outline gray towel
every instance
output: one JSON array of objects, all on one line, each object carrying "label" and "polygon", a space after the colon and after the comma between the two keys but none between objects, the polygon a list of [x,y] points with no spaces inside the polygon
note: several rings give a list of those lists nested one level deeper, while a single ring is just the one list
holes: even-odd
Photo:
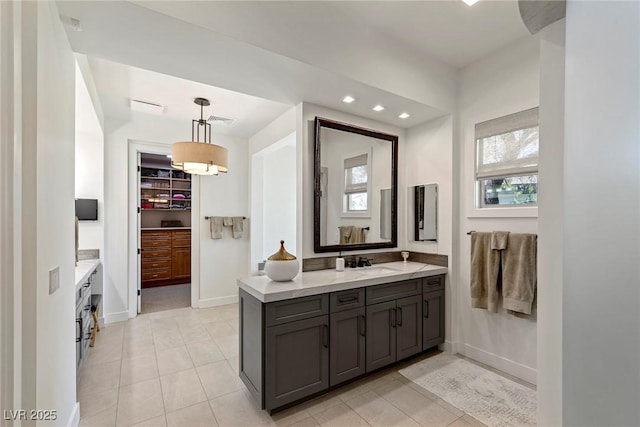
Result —
[{"label": "gray towel", "polygon": [[364,228],[356,226],[339,226],[340,238],[340,244],[346,244],[365,243],[366,236]]},{"label": "gray towel", "polygon": [[537,238],[536,234],[510,233],[507,247],[502,254],[502,275],[503,305],[505,309],[530,315],[532,303],[534,299],[537,282]]},{"label": "gray towel", "polygon": [[222,238],[223,228],[223,218],[221,217],[210,217],[210,226],[211,238],[214,239],[220,239]]},{"label": "gray towel", "polygon": [[509,232],[507,231],[493,231],[491,238],[491,250],[502,250],[506,249],[508,240]]},{"label": "gray towel", "polygon": [[231,217],[224,217],[223,220],[223,226],[228,227],[234,226],[233,225],[233,218]]},{"label": "gray towel", "polygon": [[472,304],[472,308],[485,308],[494,313],[498,311],[498,278],[500,263],[500,252],[491,250],[491,241],[492,233],[484,232],[473,232],[471,236],[471,280],[470,285]]},{"label": "gray towel", "polygon": [[241,217],[233,217],[232,220],[232,226],[233,238],[236,239],[242,238],[243,234],[243,217],[239,216]]}]

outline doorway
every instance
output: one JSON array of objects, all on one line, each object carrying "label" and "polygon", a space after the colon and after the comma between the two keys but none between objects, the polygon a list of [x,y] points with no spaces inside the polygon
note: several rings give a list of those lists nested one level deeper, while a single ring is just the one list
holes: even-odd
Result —
[{"label": "doorway", "polygon": [[168,154],[138,152],[138,231],[140,252],[138,273],[138,313],[149,313],[191,306],[191,288],[192,278],[191,263],[192,186],[191,175],[171,167],[171,160]]}]

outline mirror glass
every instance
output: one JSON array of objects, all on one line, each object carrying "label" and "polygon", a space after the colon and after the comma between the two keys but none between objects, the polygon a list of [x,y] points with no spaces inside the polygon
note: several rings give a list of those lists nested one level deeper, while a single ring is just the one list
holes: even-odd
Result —
[{"label": "mirror glass", "polygon": [[314,230],[315,238],[314,244],[316,252],[392,247],[396,246],[397,239],[396,226],[397,174],[396,170],[397,136],[378,132],[320,118],[316,118],[315,141],[316,145],[315,160],[316,182]]},{"label": "mirror glass", "polygon": [[414,240],[419,241],[437,241],[437,184],[430,184],[426,185],[421,185],[413,187],[414,213]]}]

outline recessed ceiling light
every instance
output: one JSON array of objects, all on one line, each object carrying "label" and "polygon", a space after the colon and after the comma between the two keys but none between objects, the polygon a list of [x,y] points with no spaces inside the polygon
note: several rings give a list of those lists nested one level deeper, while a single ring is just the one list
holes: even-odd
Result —
[{"label": "recessed ceiling light", "polygon": [[348,95],[344,97],[342,101],[345,103],[352,103],[356,99],[351,96]]},{"label": "recessed ceiling light", "polygon": [[480,0],[461,0],[469,6],[472,6]]},{"label": "recessed ceiling light", "polygon": [[130,106],[132,110],[151,114],[162,115],[164,111],[164,106],[150,102],[138,100],[130,99]]},{"label": "recessed ceiling light", "polygon": [[410,117],[411,116],[407,113],[404,112],[402,113],[398,116],[400,119],[405,119]]},{"label": "recessed ceiling light", "polygon": [[377,112],[379,112],[383,110],[384,110],[384,106],[380,105],[377,105],[373,107],[373,110]]}]

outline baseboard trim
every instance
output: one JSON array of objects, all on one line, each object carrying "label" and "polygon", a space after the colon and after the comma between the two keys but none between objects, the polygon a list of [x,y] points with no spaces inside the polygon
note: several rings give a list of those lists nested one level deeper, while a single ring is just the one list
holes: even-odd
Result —
[{"label": "baseboard trim", "polygon": [[200,308],[206,308],[224,305],[233,304],[238,302],[238,295],[232,295],[230,296],[213,298],[201,300],[199,301],[198,306]]},{"label": "baseboard trim", "polygon": [[79,426],[80,418],[80,407],[79,402],[74,403],[74,407],[69,420],[67,424],[68,427],[77,427]]},{"label": "baseboard trim", "polygon": [[104,315],[104,324],[108,324],[113,323],[127,321],[129,318],[128,311],[120,311],[122,312],[109,313]]},{"label": "baseboard trim", "polygon": [[445,341],[445,342],[439,345],[438,346],[439,349],[444,352],[451,354],[455,354],[453,342],[449,341]]},{"label": "baseboard trim", "polygon": [[508,359],[464,343],[458,343],[453,347],[457,350],[456,352],[482,363],[509,374],[535,385],[537,384],[537,370]]}]

